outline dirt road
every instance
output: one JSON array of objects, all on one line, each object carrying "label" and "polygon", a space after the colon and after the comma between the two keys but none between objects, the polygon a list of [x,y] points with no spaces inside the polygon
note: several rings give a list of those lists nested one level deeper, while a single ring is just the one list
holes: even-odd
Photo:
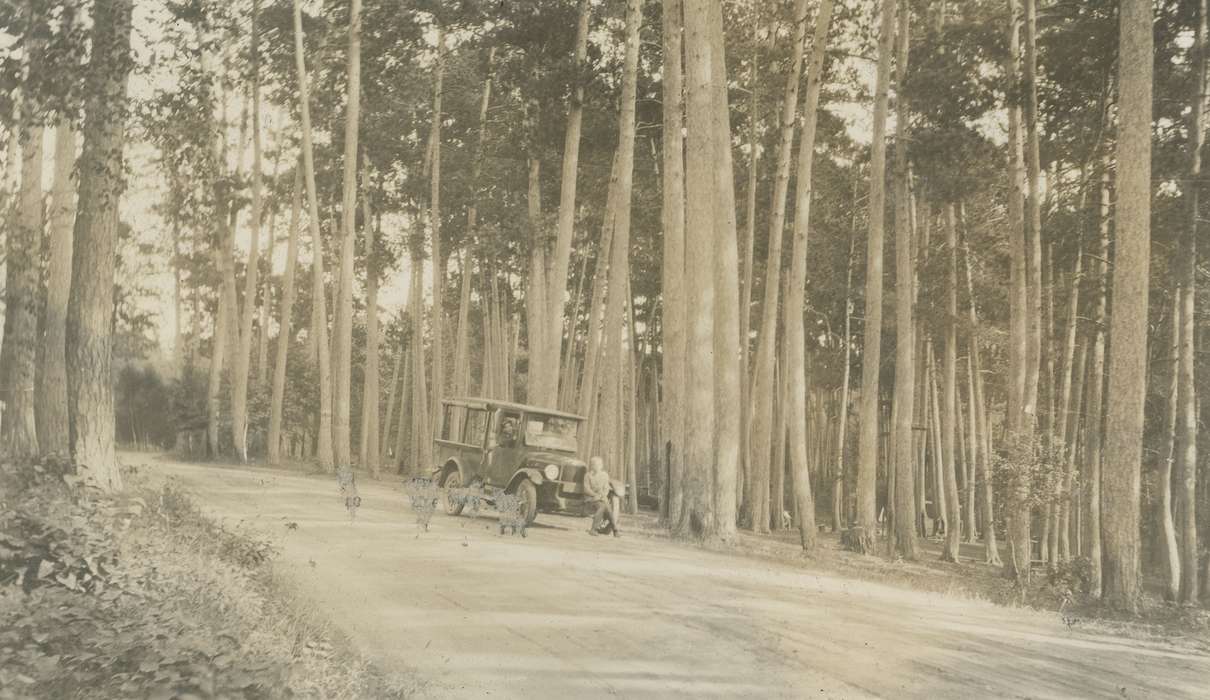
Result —
[{"label": "dirt road", "polygon": [[364,504],[351,522],[334,481],[281,471],[185,465],[129,454],[124,461],[176,479],[213,514],[234,522],[244,520],[273,537],[282,549],[278,567],[378,665],[417,676],[422,697],[562,698],[619,697],[895,697],[961,698],[984,697],[1210,697],[1210,657],[1161,644],[1126,640],[1069,628],[1056,616],[815,574],[798,566],[771,564],[636,536],[618,539],[588,536],[585,520],[543,515],[525,538],[497,535],[495,517],[434,517],[429,532],[420,532],[400,484],[359,484]]}]

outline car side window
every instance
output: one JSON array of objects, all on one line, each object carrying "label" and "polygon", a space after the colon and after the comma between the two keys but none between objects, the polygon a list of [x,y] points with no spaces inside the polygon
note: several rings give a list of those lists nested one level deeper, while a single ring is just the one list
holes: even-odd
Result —
[{"label": "car side window", "polygon": [[520,422],[520,414],[507,412],[502,412],[499,419],[496,440],[498,446],[504,448],[511,448],[515,447],[519,444]]},{"label": "car side window", "polygon": [[470,409],[467,415],[463,443],[479,447],[483,446],[487,430],[488,414],[486,410],[478,409]]}]

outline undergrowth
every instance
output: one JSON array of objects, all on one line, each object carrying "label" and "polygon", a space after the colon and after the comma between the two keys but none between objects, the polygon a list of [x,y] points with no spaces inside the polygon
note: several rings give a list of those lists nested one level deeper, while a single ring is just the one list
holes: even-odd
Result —
[{"label": "undergrowth", "polygon": [[313,697],[334,698],[407,696],[409,688],[403,680],[381,675],[350,651],[321,618],[296,601],[273,577],[271,562],[276,553],[268,543],[246,532],[227,529],[205,516],[187,496],[171,484],[152,490],[134,473],[127,473],[127,493],[114,497],[74,485],[69,463],[45,461],[35,464],[0,463],[0,698],[214,697],[255,698]]}]

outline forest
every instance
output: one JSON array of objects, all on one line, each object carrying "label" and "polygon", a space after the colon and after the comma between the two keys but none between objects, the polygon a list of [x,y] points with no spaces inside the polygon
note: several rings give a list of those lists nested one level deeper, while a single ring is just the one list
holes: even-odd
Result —
[{"label": "forest", "polygon": [[0,4],[0,134],[3,138],[3,341],[0,347],[0,450],[11,460],[67,456],[80,478],[105,493],[124,490],[117,449],[164,449],[195,461],[271,464],[386,481],[430,472],[445,398],[476,397],[522,402],[585,416],[579,448],[628,485],[626,511],[653,510],[674,539],[718,543],[788,531],[807,555],[833,535],[848,549],[901,562],[937,556],[921,544],[937,537],[942,561],[958,562],[964,544],[1018,585],[1060,569],[1081,571],[1088,597],[1129,613],[1145,595],[1192,606],[1210,599],[1210,433],[1201,422],[1210,384],[1210,277],[1201,225],[1210,212],[1203,169],[1209,65],[1208,0],[161,0],[14,0]]}]

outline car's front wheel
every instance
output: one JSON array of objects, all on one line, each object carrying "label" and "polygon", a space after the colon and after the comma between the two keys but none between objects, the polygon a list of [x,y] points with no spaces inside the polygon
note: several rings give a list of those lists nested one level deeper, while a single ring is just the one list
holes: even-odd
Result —
[{"label": "car's front wheel", "polygon": [[537,491],[535,485],[527,479],[523,479],[519,484],[517,489],[517,493],[521,500],[521,505],[525,526],[532,524],[536,518],[538,510],[538,506]]},{"label": "car's front wheel", "polygon": [[463,511],[465,504],[463,500],[451,498],[451,490],[462,488],[462,482],[460,473],[456,471],[451,471],[445,478],[442,484],[444,490],[445,510],[448,515],[457,516]]}]

